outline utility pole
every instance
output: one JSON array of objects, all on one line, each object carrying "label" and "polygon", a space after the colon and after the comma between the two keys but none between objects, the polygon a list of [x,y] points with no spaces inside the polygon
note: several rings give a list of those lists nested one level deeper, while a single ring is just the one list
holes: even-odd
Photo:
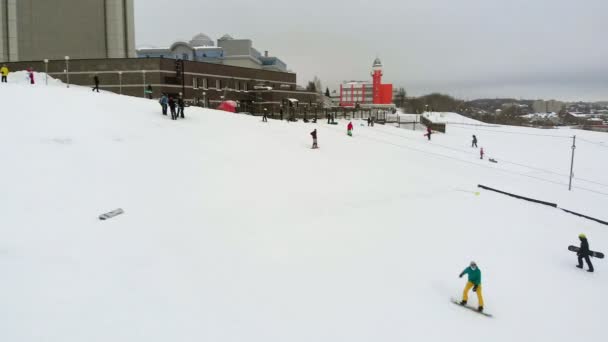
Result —
[{"label": "utility pole", "polygon": [[574,157],[576,146],[576,136],[573,136],[572,154],[571,163],[570,177],[569,186],[569,191],[571,191],[572,187],[573,170],[574,162]]}]

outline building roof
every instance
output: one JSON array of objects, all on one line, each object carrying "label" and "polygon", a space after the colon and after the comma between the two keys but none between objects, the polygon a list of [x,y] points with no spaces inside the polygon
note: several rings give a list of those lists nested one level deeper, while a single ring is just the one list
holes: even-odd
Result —
[{"label": "building roof", "polygon": [[194,47],[213,47],[215,44],[213,40],[207,35],[203,33],[200,33],[196,35],[190,40],[190,44]]}]

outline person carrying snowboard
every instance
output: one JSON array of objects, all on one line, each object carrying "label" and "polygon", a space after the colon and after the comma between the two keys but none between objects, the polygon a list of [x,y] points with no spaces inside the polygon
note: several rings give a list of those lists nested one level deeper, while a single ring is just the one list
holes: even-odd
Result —
[{"label": "person carrying snowboard", "polygon": [[425,137],[426,135],[429,141],[431,140],[432,130],[430,126],[427,126],[427,134],[426,132]]},{"label": "person carrying snowboard", "polygon": [[3,65],[1,69],[0,67],[0,73],[2,77],[1,79],[2,83],[7,83],[7,77],[9,73],[9,70],[7,66],[5,65]]},{"label": "person carrying snowboard", "polygon": [[472,139],[472,147],[478,147],[477,144],[477,138],[474,134],[472,137],[473,141]]},{"label": "person carrying snowboard", "polygon": [[466,305],[468,301],[468,292],[472,289],[477,293],[478,303],[478,311],[481,312],[483,311],[484,303],[482,294],[481,277],[481,273],[479,269],[473,260],[468,267],[459,275],[460,279],[465,273],[468,277],[468,281],[464,289],[462,298],[461,305]]},{"label": "person carrying snowboard", "polygon": [[348,122],[350,123],[347,126],[347,134],[352,137],[354,127],[353,126],[352,122]]},{"label": "person carrying snowboard", "polygon": [[318,148],[317,141],[317,130],[315,129],[310,133],[313,139],[313,143],[312,147],[313,149],[317,149]]},{"label": "person carrying snowboard", "polygon": [[578,259],[578,264],[576,267],[583,269],[583,258],[586,262],[588,267],[588,272],[594,272],[594,268],[590,260],[590,257],[591,253],[589,248],[589,244],[585,234],[580,234],[579,237],[580,242],[581,240],[580,249],[577,253]]}]

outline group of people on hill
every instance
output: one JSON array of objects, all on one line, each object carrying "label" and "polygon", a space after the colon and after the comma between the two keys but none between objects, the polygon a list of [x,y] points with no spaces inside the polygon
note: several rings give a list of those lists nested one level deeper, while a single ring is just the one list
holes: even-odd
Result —
[{"label": "group of people on hill", "polygon": [[[10,72],[9,68],[4,63],[0,69],[1,81],[1,83],[8,83],[8,76]],[[35,76],[34,71],[32,67],[30,67],[26,69],[27,74],[26,79],[31,85],[35,84]]]},{"label": "group of people on hill", "polygon": [[166,95],[168,94],[163,94],[160,99],[159,102],[161,106],[163,115],[167,115],[168,108],[170,111],[172,120],[176,120],[179,118],[185,119],[184,113],[185,107],[185,103],[182,96],[178,96],[176,100],[173,96]]}]

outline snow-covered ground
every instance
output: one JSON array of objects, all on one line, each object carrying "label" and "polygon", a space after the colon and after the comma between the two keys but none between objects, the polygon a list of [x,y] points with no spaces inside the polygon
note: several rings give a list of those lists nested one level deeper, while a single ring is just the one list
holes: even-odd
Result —
[{"label": "snow-covered ground", "polygon": [[[90,89],[4,84],[0,86],[0,155],[3,161],[0,170],[0,340],[13,342],[256,341],[272,342],[347,341],[602,341],[606,336],[602,312],[608,305],[608,268],[605,260],[595,260],[596,274],[575,269],[576,256],[565,249],[584,231],[593,250],[608,252],[608,227],[557,210],[484,191],[477,197],[478,183],[541,199],[608,220],[608,135],[593,132],[502,127],[449,126],[448,134],[435,134],[429,143],[419,132],[378,125],[373,128],[356,124],[353,138],[347,137],[345,126],[279,122],[209,110],[187,108],[187,120],[173,121],[159,114],[158,102],[104,93],[92,93]],[[474,259],[482,269],[486,311],[495,315],[489,319],[449,303],[450,297],[459,297],[465,282],[457,275]],[[579,138],[576,153],[574,192],[567,189],[572,134]],[[488,157],[498,159],[498,165],[479,159],[478,151],[470,147],[470,135],[476,134]],[[121,207],[126,213],[108,221],[98,221],[97,215]],[[320,150],[310,150],[312,128],[318,128]]]},{"label": "snow-covered ground", "polygon": [[426,118],[435,123],[458,124],[483,125],[485,125],[485,123],[466,117],[457,113],[449,112],[426,112],[421,114]]}]

